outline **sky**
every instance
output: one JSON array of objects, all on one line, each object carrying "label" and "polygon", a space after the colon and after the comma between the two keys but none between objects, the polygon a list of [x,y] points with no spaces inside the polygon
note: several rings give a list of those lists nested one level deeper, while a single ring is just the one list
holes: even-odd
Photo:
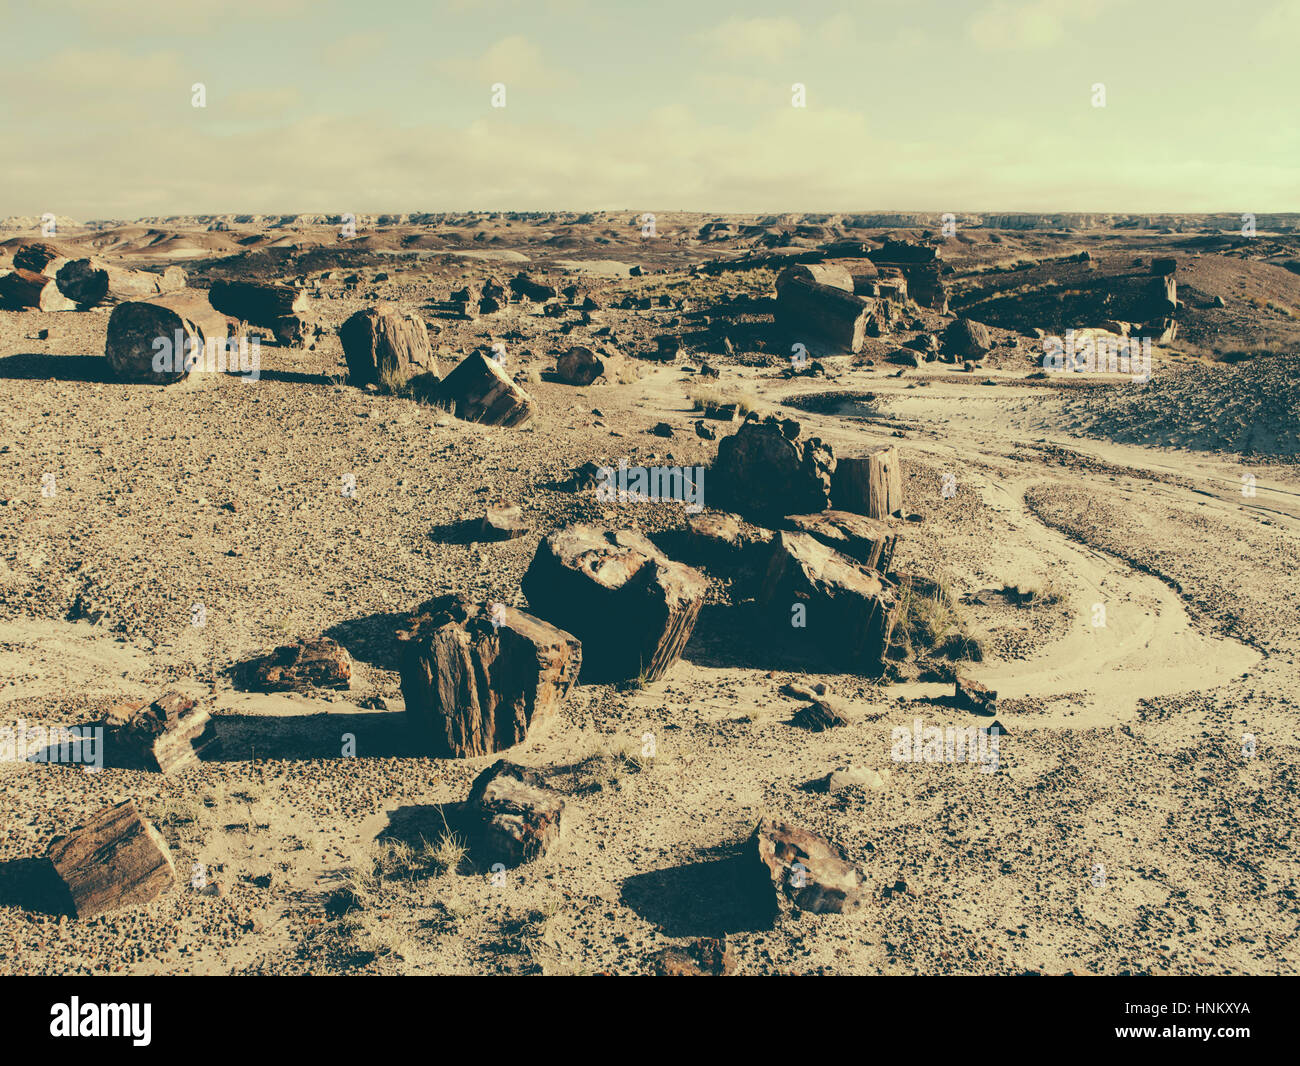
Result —
[{"label": "sky", "polygon": [[[54,214],[82,220],[215,213],[364,213],[482,210],[683,210],[722,213],[897,211],[1275,212],[1300,210],[1300,137],[1294,115],[1300,95],[1300,0],[803,0],[652,0],[0,0],[6,59],[0,70],[0,216]],[[202,82],[206,107],[194,107],[194,84]],[[495,85],[505,85],[504,107],[492,106]]]}]

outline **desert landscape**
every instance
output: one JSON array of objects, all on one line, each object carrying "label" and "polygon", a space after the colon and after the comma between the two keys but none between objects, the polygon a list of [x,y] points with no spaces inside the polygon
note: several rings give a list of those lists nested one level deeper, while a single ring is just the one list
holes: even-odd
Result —
[{"label": "desert landscape", "polygon": [[1300,595],[1300,215],[881,213],[720,214],[633,211],[165,216],[95,222],[15,216],[0,222],[0,798],[0,971],[10,974],[1286,974],[1300,961],[1294,854]]}]

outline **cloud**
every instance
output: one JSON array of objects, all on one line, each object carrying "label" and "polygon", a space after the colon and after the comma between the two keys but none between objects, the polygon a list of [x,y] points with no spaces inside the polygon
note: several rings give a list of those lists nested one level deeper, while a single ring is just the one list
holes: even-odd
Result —
[{"label": "cloud", "polygon": [[117,35],[135,37],[139,35],[172,32],[194,34],[223,25],[291,18],[309,15],[313,0],[184,0],[183,4],[172,0],[45,0],[42,9],[49,12],[63,11],[94,24],[98,36]]},{"label": "cloud", "polygon": [[798,45],[801,38],[800,24],[789,18],[768,18],[762,17],[746,18],[734,17],[694,35],[696,41],[712,51],[718,58],[726,60],[754,60],[768,62],[778,62]]},{"label": "cloud", "polygon": [[1033,0],[1027,3],[1014,0],[997,0],[973,16],[967,23],[968,34],[977,46],[990,50],[1035,50],[1056,46],[1066,39],[1066,20],[1070,17],[1086,17],[1079,9],[1080,5],[1062,0]]},{"label": "cloud", "polygon": [[550,88],[571,84],[574,78],[565,71],[547,65],[540,49],[522,34],[516,34],[498,40],[477,57],[445,59],[437,64],[437,68],[453,78],[480,81],[487,85],[502,81],[509,88],[519,85],[531,89]]}]

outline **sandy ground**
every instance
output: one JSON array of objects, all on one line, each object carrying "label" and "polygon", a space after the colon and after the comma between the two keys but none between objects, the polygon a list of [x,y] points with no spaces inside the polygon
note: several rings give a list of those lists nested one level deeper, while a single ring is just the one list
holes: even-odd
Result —
[{"label": "sandy ground", "polygon": [[[509,758],[547,771],[568,797],[570,821],[558,849],[496,883],[479,873],[415,873],[391,863],[362,912],[334,914],[330,895],[395,839],[432,838],[488,759],[434,761],[407,750],[391,633],[395,614],[441,591],[526,605],[517,584],[542,535],[570,520],[637,521],[652,531],[681,526],[680,504],[604,505],[562,483],[585,460],[708,465],[717,446],[694,435],[688,373],[647,363],[639,381],[577,389],[544,380],[529,385],[542,413],[522,431],[467,426],[415,401],[348,388],[337,338],[325,334],[312,351],[266,348],[260,382],[221,378],[168,389],[108,381],[101,358],[107,313],[0,313],[0,721],[74,725],[120,701],[185,686],[211,700],[224,750],[218,759],[174,777],[56,765],[0,763],[0,973],[643,973],[659,947],[727,932],[743,973],[1295,973],[1300,956],[1295,843],[1300,682],[1300,480],[1292,459],[1109,438],[1074,389],[1031,380],[1027,346],[970,375],[933,362],[894,378],[895,367],[832,356],[827,379],[782,379],[778,359],[722,359],[721,389],[743,389],[848,455],[896,442],[904,464],[906,506],[925,520],[908,528],[893,569],[948,577],[961,594],[1019,583],[1050,584],[1060,599],[1035,606],[969,605],[988,656],[968,671],[999,691],[1005,736],[996,773],[970,763],[894,762],[892,728],[977,722],[943,702],[951,685],[808,674],[781,652],[738,640],[725,588],[717,588],[685,657],[663,681],[635,690],[585,684]],[[170,843],[183,881],[196,869],[214,889],[184,886],[148,905],[83,921],[45,912],[22,888],[31,857],[103,804],[132,796]],[[827,835],[861,866],[880,898],[861,915],[758,918],[733,888],[735,849],[765,812]],[[294,638],[333,634],[359,663],[352,690],[315,696],[248,694],[231,687],[230,666]],[[435,321],[446,358],[480,340],[506,338],[514,366],[545,371],[568,342],[555,322],[512,309],[491,322]],[[692,282],[670,261],[667,274],[592,281],[625,292],[689,294],[695,304],[771,283],[753,273]],[[454,531],[498,492],[520,501],[533,532],[513,543],[461,544]],[[850,709],[848,726],[814,734],[794,727],[783,683],[824,680]],[[374,289],[415,310],[472,272],[464,264]],[[644,348],[680,311],[602,311],[625,349]],[[809,783],[847,765],[890,772],[884,786],[819,793]],[[317,303],[329,326],[374,301],[365,286]],[[1184,374],[1175,352],[1163,354],[1155,376]],[[1109,404],[1128,403],[1122,382],[1107,382]],[[648,434],[660,420],[676,427],[669,440]]]}]

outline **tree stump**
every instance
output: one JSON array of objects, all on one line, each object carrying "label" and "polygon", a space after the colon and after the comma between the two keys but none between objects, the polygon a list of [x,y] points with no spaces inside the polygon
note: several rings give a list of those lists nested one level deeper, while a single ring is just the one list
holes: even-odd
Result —
[{"label": "tree stump", "polygon": [[801,513],[816,512],[829,506],[836,460],[830,447],[817,438],[802,438],[800,425],[793,420],[772,418],[762,420],[750,419],[734,434],[719,441],[716,459],[710,472],[713,492],[737,512],[748,517],[778,518],[789,512]]},{"label": "tree stump", "polygon": [[482,866],[498,862],[512,867],[543,857],[561,836],[564,828],[565,801],[558,792],[550,788],[536,771],[501,760],[484,770],[473,782],[466,804],[467,812],[478,819],[472,831],[471,852]]},{"label": "tree stump", "polygon": [[408,630],[398,634],[403,643],[401,679],[408,717],[434,757],[467,758],[504,750],[523,741],[532,725],[552,717],[578,678],[583,648],[574,636],[521,611],[502,605],[484,606],[453,596],[443,596],[423,604],[413,615]]},{"label": "tree stump", "polygon": [[51,842],[47,856],[70,893],[76,917],[85,918],[127,905],[148,902],[175,885],[176,875],[167,845],[155,828],[141,817],[132,800],[105,809],[88,822]]},{"label": "tree stump", "polygon": [[882,521],[903,508],[901,469],[896,445],[877,450],[862,458],[841,458],[837,460],[832,487],[832,498],[836,509],[855,513]]},{"label": "tree stump", "polygon": [[432,351],[425,322],[415,313],[400,313],[391,307],[364,309],[351,316],[338,331],[349,370],[349,382],[357,386],[403,381],[417,373],[427,372],[438,376],[438,365]]}]

